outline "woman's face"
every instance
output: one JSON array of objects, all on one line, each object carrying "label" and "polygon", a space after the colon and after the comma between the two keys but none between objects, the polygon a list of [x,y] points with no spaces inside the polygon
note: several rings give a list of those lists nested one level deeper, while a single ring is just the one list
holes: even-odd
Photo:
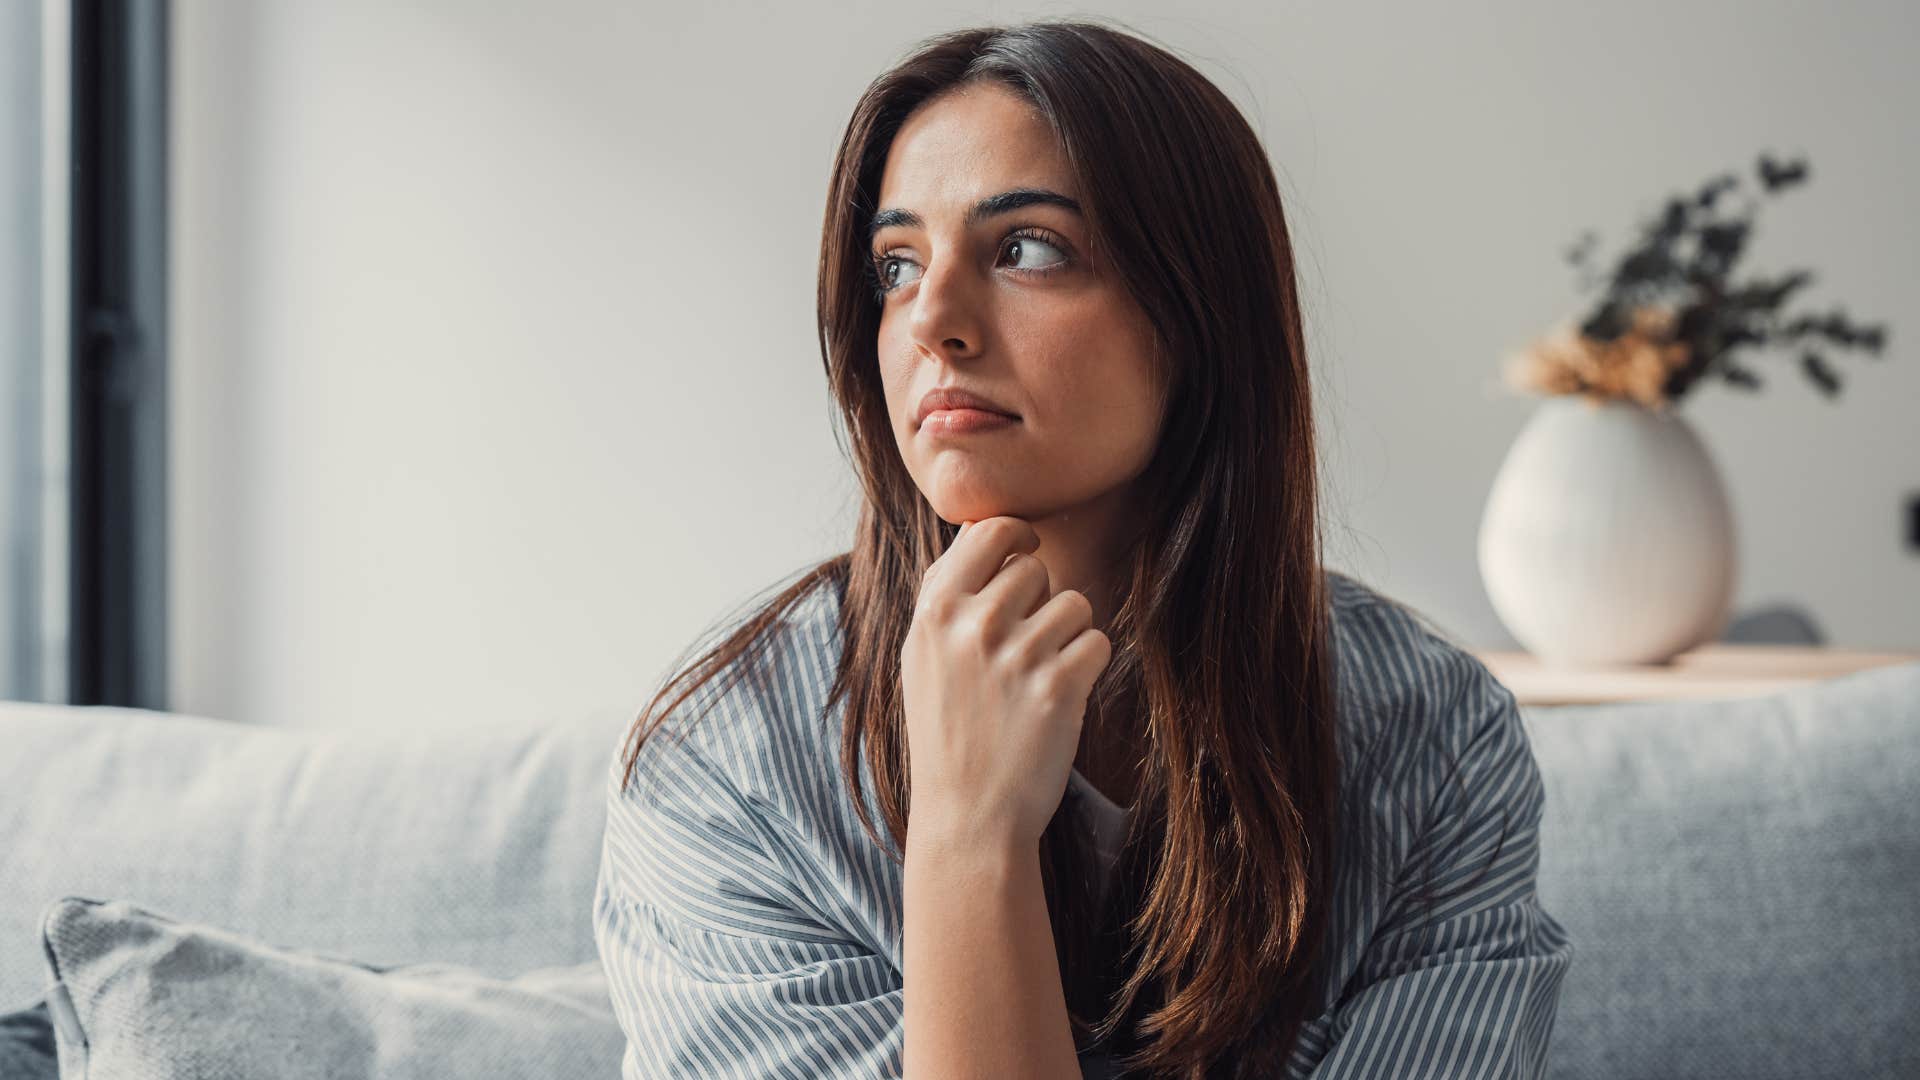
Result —
[{"label": "woman's face", "polygon": [[[1162,408],[1154,380],[1151,325],[1119,280],[1091,261],[1089,232],[1072,204],[1004,198],[1007,192],[1044,192],[1078,201],[1069,169],[1050,127],[1026,102],[995,83],[960,88],[926,102],[909,117],[892,142],[884,168],[870,248],[883,292],[877,355],[893,430],[907,469],[936,512],[949,523],[1007,514],[1035,521],[1097,508],[1125,514],[1124,487],[1147,466],[1157,441]],[[935,387],[968,389],[1018,418],[983,430],[961,431],[947,419],[919,420],[922,398]],[[976,203],[998,196],[1002,204],[976,211]],[[1071,515],[1097,524],[1105,513]]]}]

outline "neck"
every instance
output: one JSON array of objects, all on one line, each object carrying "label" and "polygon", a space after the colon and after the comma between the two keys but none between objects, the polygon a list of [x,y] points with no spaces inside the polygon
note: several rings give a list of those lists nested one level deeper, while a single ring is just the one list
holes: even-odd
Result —
[{"label": "neck", "polygon": [[1041,540],[1034,554],[1046,567],[1054,594],[1069,588],[1085,594],[1093,609],[1093,627],[1106,632],[1129,588],[1121,543],[1135,510],[1129,485],[1123,485],[1093,500],[1049,515],[1027,519]]}]

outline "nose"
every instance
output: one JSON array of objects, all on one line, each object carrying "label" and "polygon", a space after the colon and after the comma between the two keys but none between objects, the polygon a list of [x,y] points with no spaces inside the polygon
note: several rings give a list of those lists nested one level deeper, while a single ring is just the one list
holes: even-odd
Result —
[{"label": "nose", "polygon": [[934,260],[937,265],[925,269],[917,283],[910,319],[910,332],[916,344],[927,353],[939,357],[964,356],[978,352],[981,347],[978,283],[962,259],[955,257]]}]

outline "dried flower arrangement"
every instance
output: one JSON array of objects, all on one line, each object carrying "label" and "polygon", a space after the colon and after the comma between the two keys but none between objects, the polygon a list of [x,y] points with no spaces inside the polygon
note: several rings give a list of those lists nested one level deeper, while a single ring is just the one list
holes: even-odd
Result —
[{"label": "dried flower arrangement", "polygon": [[[1713,375],[1745,390],[1759,389],[1759,375],[1733,359],[1734,350],[1759,346],[1799,350],[1801,368],[1829,399],[1839,393],[1839,379],[1813,341],[1823,337],[1829,346],[1861,347],[1878,357],[1885,342],[1885,325],[1854,326],[1840,307],[1824,315],[1802,314],[1789,318],[1778,311],[1791,296],[1813,280],[1811,271],[1797,270],[1774,278],[1756,277],[1734,286],[1727,281],[1748,240],[1758,200],[1748,199],[1743,213],[1721,214],[1715,204],[1740,181],[1729,172],[1709,180],[1694,194],[1671,197],[1660,217],[1643,225],[1639,244],[1620,258],[1595,306],[1577,328],[1569,322],[1510,358],[1507,382],[1518,390],[1546,394],[1584,393],[1592,401],[1624,398],[1660,412],[1673,406],[1701,379]],[[1768,195],[1803,181],[1809,173],[1805,158],[1783,165],[1762,153],[1756,174]],[[1588,231],[1568,253],[1568,261],[1585,272],[1595,236]],[[1583,276],[1582,288],[1591,290],[1598,282]]]}]

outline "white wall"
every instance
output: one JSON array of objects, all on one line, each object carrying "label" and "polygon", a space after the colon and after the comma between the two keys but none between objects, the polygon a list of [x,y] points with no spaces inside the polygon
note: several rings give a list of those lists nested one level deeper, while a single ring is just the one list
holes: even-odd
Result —
[{"label": "white wall", "polygon": [[67,699],[67,610],[68,396],[65,382],[68,330],[61,316],[67,304],[69,194],[64,183],[69,145],[68,98],[58,90],[69,77],[69,26],[65,7],[51,0],[0,4],[0,698],[55,702]]},{"label": "white wall", "polygon": [[[176,709],[262,723],[493,723],[633,707],[708,620],[848,542],[855,489],[835,441],[813,326],[814,265],[830,158],[857,93],[920,36],[965,24],[1080,13],[1083,8],[891,4],[721,5],[179,2],[175,4]],[[1920,646],[1920,558],[1900,548],[1899,503],[1920,484],[1920,358],[1904,347],[1920,265],[1920,227],[1907,209],[1917,159],[1903,102],[1920,98],[1907,53],[1920,19],[1904,4],[1708,4],[1307,6],[1245,1],[1099,8],[1182,50],[1248,110],[1274,158],[1290,203],[1326,430],[1327,492],[1339,539],[1330,561],[1423,608],[1475,644],[1511,645],[1483,594],[1473,554],[1478,517],[1495,468],[1533,404],[1498,387],[1501,356],[1585,303],[1559,253],[1584,228],[1599,230],[1610,254],[1662,199],[1760,152],[1810,155],[1814,178],[1764,211],[1748,271],[1814,267],[1821,278],[1807,298],[1895,326],[1887,359],[1837,358],[1849,385],[1831,405],[1779,358],[1761,396],[1710,386],[1686,407],[1726,472],[1743,540],[1739,606],[1797,599],[1845,646]]]}]

